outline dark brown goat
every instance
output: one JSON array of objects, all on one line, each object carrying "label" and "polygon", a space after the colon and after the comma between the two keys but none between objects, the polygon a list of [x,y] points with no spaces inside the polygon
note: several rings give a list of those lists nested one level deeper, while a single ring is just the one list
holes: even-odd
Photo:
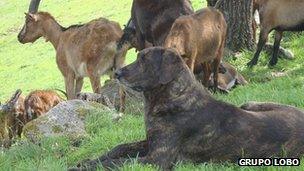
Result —
[{"label": "dark brown goat", "polygon": [[187,15],[193,13],[193,9],[190,0],[134,0],[132,5],[131,18],[134,24],[136,31],[137,39],[139,46],[139,50],[145,49],[145,43],[148,42],[155,46],[162,46],[166,37],[168,34],[172,25],[176,18],[182,15]]},{"label": "dark brown goat", "polygon": [[[140,48],[137,38],[136,29],[134,24],[131,18],[125,27],[123,31],[123,34],[120,40],[119,39],[118,48],[119,51],[122,47],[127,46],[131,48],[135,48],[138,52]],[[144,48],[152,47],[153,45],[147,41],[145,41]]]},{"label": "dark brown goat", "polygon": [[217,83],[219,68],[221,62],[224,49],[225,45],[227,26],[225,19],[221,12],[211,7],[197,11],[194,15],[182,16],[177,19],[174,23],[165,41],[164,48],[172,48],[176,50],[183,58],[189,67],[192,72],[194,72],[196,66],[206,65],[203,67],[204,73],[208,73],[210,74],[205,74],[203,83],[207,86],[208,84],[211,72],[207,71],[209,69],[206,66],[207,63],[212,63],[211,71],[214,75],[214,87],[217,88]]},{"label": "dark brown goat", "polygon": [[269,33],[273,30],[275,30],[275,38],[272,58],[269,63],[270,66],[276,65],[278,60],[278,55],[280,44],[282,37],[284,31],[304,31],[304,1],[298,0],[255,0],[256,6],[259,12],[260,20],[260,34],[256,52],[253,58],[247,65],[251,67],[257,64],[260,54],[267,41]]},{"label": "dark brown goat", "polygon": [[2,144],[3,146],[8,147],[10,146],[11,139],[18,136],[20,137],[22,132],[23,126],[30,121],[46,113],[55,106],[63,100],[56,92],[49,90],[39,90],[31,92],[25,99],[21,94],[21,90],[17,90],[10,100],[5,104],[0,106],[0,145]]},{"label": "dark brown goat", "polygon": [[241,157],[252,158],[287,157],[298,158],[303,156],[304,152],[304,112],[294,107],[285,105],[270,103],[250,103],[239,107],[214,99],[201,84],[196,81],[193,75],[183,60],[175,51],[167,50],[163,48],[149,48],[140,52],[137,60],[133,63],[117,71],[116,76],[123,84],[137,91],[142,91],[145,98],[145,114],[146,140],[120,145],[96,160],[90,161],[83,164],[89,168],[78,170],[94,170],[98,165],[102,164],[105,168],[121,166],[132,158],[137,158],[140,163],[147,164],[152,164],[158,166],[164,170],[171,170],[177,162],[184,162],[203,163],[211,161],[214,162],[235,162]]}]

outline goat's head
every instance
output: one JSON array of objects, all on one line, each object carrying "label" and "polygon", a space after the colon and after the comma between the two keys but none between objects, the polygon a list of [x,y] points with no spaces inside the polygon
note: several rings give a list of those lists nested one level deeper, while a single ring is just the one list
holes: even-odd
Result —
[{"label": "goat's head", "polygon": [[28,13],[25,13],[25,23],[22,29],[18,35],[18,39],[20,43],[24,43],[33,42],[37,40],[37,39],[41,37],[43,32],[41,23],[39,19],[39,15],[37,15],[38,8],[39,6],[40,0],[32,0],[30,4],[29,11]]},{"label": "goat's head", "polygon": [[121,38],[118,43],[118,50],[122,48],[124,46],[135,47],[135,49],[138,45],[137,46],[137,41],[135,25],[134,25],[132,20],[130,19],[126,26],[125,27],[123,31],[123,34]]},{"label": "goat's head", "polygon": [[20,43],[25,43],[34,42],[38,39],[43,36],[43,30],[42,23],[40,19],[39,14],[25,13],[25,23],[22,29],[18,35],[18,39]]},{"label": "goat's head", "polygon": [[1,103],[0,108],[0,146],[1,144],[7,147],[10,145],[10,140],[20,132],[20,130],[18,130],[18,127],[20,115],[23,115],[24,111],[24,107],[23,105],[24,99],[20,96],[22,92],[20,91],[22,90],[17,90],[14,94],[9,101],[2,105]]}]

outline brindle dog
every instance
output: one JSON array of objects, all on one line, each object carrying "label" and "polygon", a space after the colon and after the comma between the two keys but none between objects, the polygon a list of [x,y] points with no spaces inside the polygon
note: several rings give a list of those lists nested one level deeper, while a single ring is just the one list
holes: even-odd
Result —
[{"label": "brindle dog", "polygon": [[158,47],[156,48],[149,48],[140,52],[136,61],[116,72],[116,77],[125,85],[133,89],[144,93],[145,101],[145,115],[146,135],[147,139],[143,141],[120,145],[98,159],[93,161],[87,162],[88,169],[94,169],[99,163],[106,167],[113,167],[122,165],[127,159],[138,157],[139,163],[147,163],[156,165],[165,170],[170,170],[177,161],[188,161],[196,163],[201,163],[211,161],[216,162],[235,161],[240,157],[256,157],[260,158],[271,157],[280,157],[283,153],[287,157],[299,157],[304,154],[304,113],[297,108],[285,105],[270,103],[253,103],[245,104],[240,108],[230,104],[216,100],[204,89],[202,85],[195,80],[194,76],[178,54],[173,51]]}]

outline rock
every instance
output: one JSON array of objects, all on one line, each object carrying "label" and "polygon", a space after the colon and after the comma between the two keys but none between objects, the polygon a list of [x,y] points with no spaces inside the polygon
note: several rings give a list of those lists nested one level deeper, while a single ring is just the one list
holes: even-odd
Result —
[{"label": "rock", "polygon": [[85,120],[88,115],[95,112],[95,113],[102,110],[109,110],[108,108],[102,105],[97,103],[87,102],[79,100],[73,100],[71,101],[66,101],[59,104],[52,109],[44,115],[26,124],[23,130],[23,136],[29,140],[33,142],[39,142],[40,138],[49,137],[53,137],[64,136],[69,138],[72,140],[78,140],[86,136],[85,125]]},{"label": "rock", "polygon": [[[102,89],[101,94],[87,93],[79,93],[77,96],[78,99],[88,101],[92,101],[100,103],[107,106],[113,109],[114,107],[117,111],[119,108],[120,103],[119,90],[120,84],[115,80],[110,80],[105,83],[105,84]],[[144,110],[143,104],[144,100],[142,93],[137,92],[129,88],[124,86],[124,87],[126,94],[126,109],[125,113],[140,114],[142,114]]]},{"label": "rock", "polygon": [[[281,59],[282,58],[290,60],[294,59],[294,55],[290,50],[284,49],[284,48],[280,46],[278,55]],[[272,55],[273,51],[273,45],[269,43],[267,43],[264,48],[264,49],[267,53]]]}]

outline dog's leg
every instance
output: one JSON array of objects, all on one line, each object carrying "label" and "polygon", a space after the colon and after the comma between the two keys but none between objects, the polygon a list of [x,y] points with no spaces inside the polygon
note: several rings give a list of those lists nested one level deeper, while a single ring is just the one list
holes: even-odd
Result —
[{"label": "dog's leg", "polygon": [[[141,142],[137,142],[119,145],[106,154],[102,156],[97,159],[89,161],[84,161],[83,163],[79,164],[78,163],[79,170],[93,170],[102,165],[107,168],[112,167],[116,167],[122,165],[127,159],[145,156],[148,152],[148,145],[147,141],[139,141]],[[72,170],[77,170],[75,169],[69,169]]]},{"label": "dog's leg", "polygon": [[[150,164],[159,166],[162,170],[172,170],[174,164],[178,158],[178,152],[180,149],[179,141],[180,136],[178,131],[175,130],[167,131],[162,130],[163,126],[158,129],[152,130],[148,133],[149,147],[149,152],[145,157],[138,159],[139,162],[143,164]],[[161,122],[158,124],[163,125]]]}]

